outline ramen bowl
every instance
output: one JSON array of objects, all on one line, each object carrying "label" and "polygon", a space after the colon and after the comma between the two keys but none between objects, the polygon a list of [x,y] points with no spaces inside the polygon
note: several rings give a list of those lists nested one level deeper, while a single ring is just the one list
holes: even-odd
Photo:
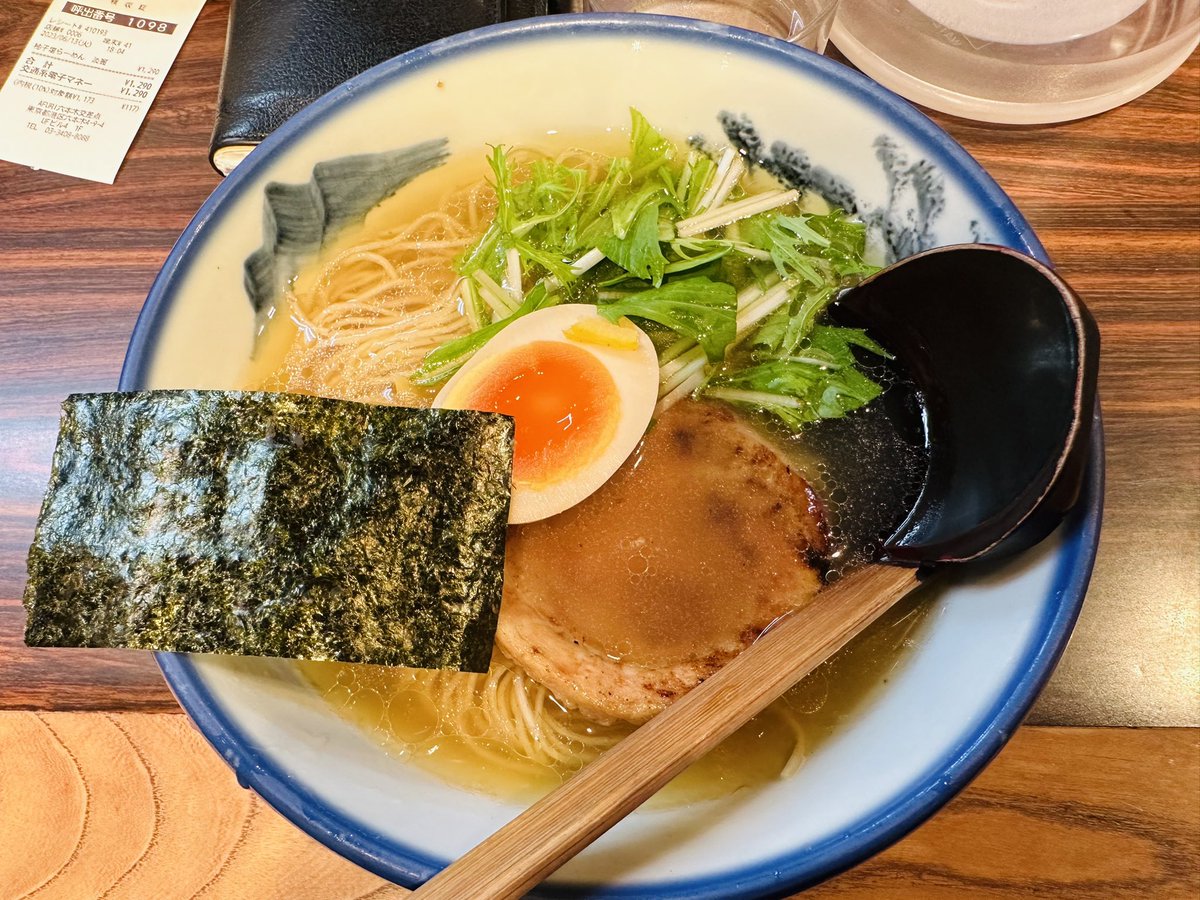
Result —
[{"label": "ramen bowl", "polygon": [[[542,135],[625,130],[632,105],[667,133],[721,143],[733,132],[779,163],[789,165],[868,222],[877,253],[894,259],[934,246],[979,241],[1005,245],[1047,261],[1040,243],[1009,198],[951,138],[905,102],[839,64],[761,35],[696,21],[658,17],[597,15],[548,18],[488,28],[435,43],[386,62],[333,91],[291,119],[248,157],[201,208],[172,251],[135,326],[120,388],[236,388],[252,356],[258,324],[244,262],[264,244],[264,194],[269,183],[312,184],[330,160],[378,155],[433,140],[453,154],[482,154],[490,143],[527,143]],[[1087,485],[1077,510],[1049,540],[1014,561],[963,575],[936,596],[915,644],[887,679],[793,776],[721,799],[636,812],[578,856],[540,889],[542,896],[713,898],[773,896],[800,889],[856,864],[913,829],[969,782],[1011,736],[1051,673],[1082,604],[1099,533],[1102,461],[1098,430]],[[158,662],[183,708],[240,779],[303,830],[345,857],[392,881],[413,887],[516,815],[519,805],[455,787],[392,755],[372,736],[335,712],[289,661],[161,654]]]}]

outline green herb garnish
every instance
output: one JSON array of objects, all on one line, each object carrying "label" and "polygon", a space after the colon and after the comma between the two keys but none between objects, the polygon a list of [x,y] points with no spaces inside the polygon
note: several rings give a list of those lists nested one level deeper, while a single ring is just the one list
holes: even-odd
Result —
[{"label": "green herb garnish", "polygon": [[668,282],[660,287],[631,294],[625,299],[601,304],[598,309],[602,316],[614,322],[624,315],[647,319],[669,328],[681,336],[695,341],[712,362],[722,360],[726,347],[735,339],[737,294],[732,285],[700,277],[689,277]]},{"label": "green herb garnish", "polygon": [[857,346],[888,360],[890,354],[858,329],[823,326],[815,326],[793,355],[770,357],[743,367],[729,367],[718,372],[703,389],[706,396],[761,410],[775,416],[794,429],[821,419],[838,418],[876,398],[882,391],[880,385],[859,371],[852,347]]},{"label": "green herb garnish", "polygon": [[800,193],[777,188],[749,194],[741,182],[746,162],[727,150],[715,157],[696,149],[679,148],[660,134],[639,111],[632,110],[629,155],[610,160],[602,176],[545,159],[518,165],[504,147],[494,147],[489,160],[497,197],[496,215],[483,235],[459,260],[465,305],[478,329],[431,352],[411,378],[417,384],[433,384],[448,377],[509,323],[540,308],[562,302],[594,302],[605,318],[635,317],[652,329],[660,355],[660,408],[688,395],[706,396],[771,413],[795,429],[821,418],[838,417],[878,396],[882,388],[861,371],[852,348],[887,355],[859,331],[817,325],[823,312],[842,290],[877,270],[866,259],[866,228],[837,208],[820,215],[805,211]]}]

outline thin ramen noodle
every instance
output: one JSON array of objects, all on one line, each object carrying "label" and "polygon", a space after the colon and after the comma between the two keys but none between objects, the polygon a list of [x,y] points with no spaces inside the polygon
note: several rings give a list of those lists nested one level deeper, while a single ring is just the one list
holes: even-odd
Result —
[{"label": "thin ramen noodle", "polygon": [[[456,262],[481,237],[496,211],[497,196],[481,159],[451,159],[446,165],[415,180],[370,213],[362,225],[350,229],[294,280],[262,337],[244,386],[398,405],[429,405],[438,391],[409,377],[431,351],[480,327],[478,311],[465,304]],[[525,800],[551,788],[626,735],[635,726],[582,714],[497,651],[487,675],[298,663],[303,674],[339,712],[378,737],[390,752],[468,788]],[[921,619],[920,606],[907,602],[891,612],[866,635],[769,708],[664,790],[666,802],[719,796],[796,773],[809,755],[894,669]],[[821,494],[844,492],[856,479],[839,460],[827,459],[763,419],[751,417]],[[581,169],[591,181],[604,177],[609,158],[597,151],[574,150],[564,144],[509,152],[509,161],[518,166],[542,159]],[[876,415],[855,426],[871,441],[887,430],[886,418]],[[580,585],[588,603],[604,603],[602,587]],[[611,147],[613,139],[576,140],[595,148]],[[831,515],[847,512],[834,501]]]}]

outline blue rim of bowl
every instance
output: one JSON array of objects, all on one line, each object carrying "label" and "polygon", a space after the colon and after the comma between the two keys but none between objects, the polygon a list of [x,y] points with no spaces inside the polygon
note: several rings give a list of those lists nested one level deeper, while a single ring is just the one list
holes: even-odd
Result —
[{"label": "blue rim of bowl", "polygon": [[[242,163],[206,200],[174,246],[151,289],[134,329],[119,382],[120,390],[137,390],[145,383],[157,338],[179,283],[188,275],[190,247],[217,217],[223,203],[239,195],[288,142],[346,103],[434,61],[499,44],[595,33],[641,34],[702,43],[719,41],[815,77],[886,115],[891,125],[939,153],[939,164],[953,172],[982,208],[995,210],[1006,233],[993,237],[1048,263],[1048,256],[1026,221],[991,177],[948,134],[903,99],[845,67],[781,41],[734,28],[672,17],[607,14],[526,20],[489,27],[444,39],[380,64],[330,92],[287,121]],[[849,868],[904,836],[965,787],[1008,741],[1046,683],[1067,642],[1083,602],[1099,539],[1103,491],[1103,442],[1098,408],[1083,500],[1064,525],[1058,567],[1032,643],[994,706],[956,741],[949,752],[881,808],[821,842],[749,866],[698,878],[619,885],[545,884],[534,895],[551,897],[627,898],[644,897],[685,899],[779,896],[810,886]],[[293,780],[284,766],[250,739],[218,702],[187,655],[157,654],[157,659],[172,692],[207,740],[234,770],[240,784],[253,790],[306,833],[355,863],[391,881],[414,887],[448,864],[383,835]]]}]

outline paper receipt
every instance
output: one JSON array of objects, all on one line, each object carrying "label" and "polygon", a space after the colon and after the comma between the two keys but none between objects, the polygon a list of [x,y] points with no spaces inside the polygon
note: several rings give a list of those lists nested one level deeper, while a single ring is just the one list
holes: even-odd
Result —
[{"label": "paper receipt", "polygon": [[143,120],[205,0],[93,0],[88,4],[54,0],[15,64],[0,93],[0,159],[58,173],[111,184]]}]

